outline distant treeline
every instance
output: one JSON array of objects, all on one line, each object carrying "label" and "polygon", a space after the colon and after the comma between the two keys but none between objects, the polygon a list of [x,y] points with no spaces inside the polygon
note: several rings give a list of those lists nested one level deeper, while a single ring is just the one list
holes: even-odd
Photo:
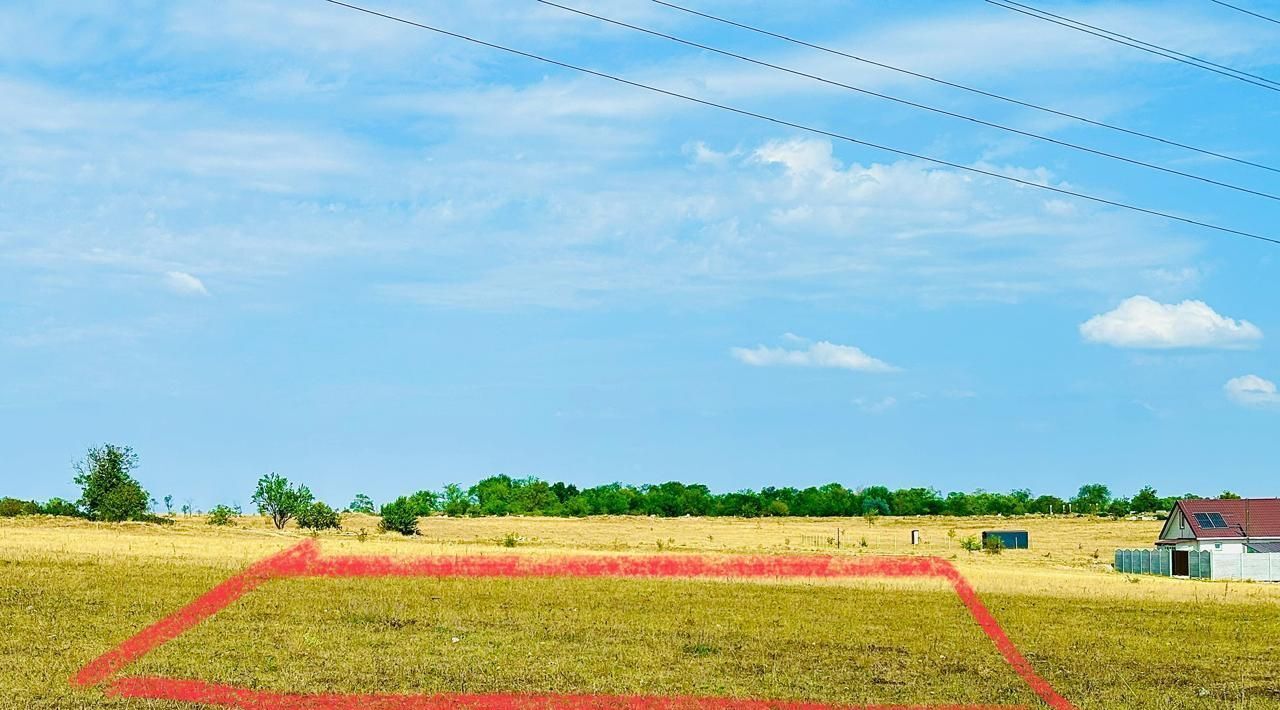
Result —
[{"label": "distant treeline", "polygon": [[[441,514],[452,516],[485,515],[532,515],[574,517],[598,515],[618,515],[763,517],[774,516],[814,517],[951,515],[961,516],[1082,513],[1120,516],[1136,513],[1165,513],[1180,499],[1200,497],[1190,494],[1162,498],[1153,487],[1146,486],[1130,498],[1114,496],[1105,484],[1089,484],[1081,487],[1074,497],[1066,499],[1051,495],[1035,496],[1025,488],[1005,493],[984,491],[943,493],[931,488],[916,487],[893,490],[883,486],[850,488],[838,483],[806,488],[775,487],[716,494],[705,485],[674,482],[638,486],[616,483],[581,489],[572,484],[498,475],[482,480],[468,489],[452,483],[439,491],[424,490],[396,500],[393,504],[410,507],[418,516]],[[372,500],[360,494],[347,509],[371,513],[378,512]],[[1224,491],[1221,497],[1240,497]]]},{"label": "distant treeline", "polygon": [[[1130,498],[1117,497],[1103,484],[1085,484],[1069,500],[1050,495],[1035,496],[1025,488],[1005,493],[983,491],[942,493],[934,489],[919,487],[892,490],[885,486],[847,487],[839,483],[804,488],[775,487],[716,494],[705,485],[676,482],[639,485],[615,483],[585,488],[563,482],[549,483],[535,477],[518,478],[496,474],[467,488],[451,483],[439,491],[421,490],[379,506],[367,495],[357,494],[345,511],[382,515],[384,528],[412,533],[418,517],[443,514],[451,517],[523,515],[574,517],[605,515],[764,517],[818,517],[946,515],[953,516],[1056,514],[1122,515],[1168,512],[1178,499],[1199,498],[1192,493],[1162,498],[1152,486],[1144,487]],[[90,449],[74,469],[74,481],[83,491],[76,502],[55,498],[43,502],[0,497],[0,517],[39,515],[73,516],[103,521],[173,521],[173,495],[163,496],[164,516],[159,515],[160,504],[130,475],[139,458],[130,448],[108,444]],[[338,511],[316,498],[306,486],[273,473],[261,477],[251,498],[260,514],[269,515],[280,529],[291,519],[307,529],[326,529],[340,526]],[[209,511],[211,524],[224,525],[242,514],[238,506],[219,505]],[[185,515],[195,512],[189,503],[180,508]],[[1220,498],[1239,498],[1227,490]]]}]

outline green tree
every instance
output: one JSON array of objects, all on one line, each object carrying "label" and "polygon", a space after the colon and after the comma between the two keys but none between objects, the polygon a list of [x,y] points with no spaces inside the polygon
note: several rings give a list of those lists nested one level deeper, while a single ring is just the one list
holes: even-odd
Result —
[{"label": "green tree", "polygon": [[260,514],[269,515],[277,529],[283,529],[287,522],[312,503],[315,498],[308,488],[301,484],[294,486],[285,478],[275,473],[269,473],[260,479],[251,500],[257,507]]},{"label": "green tree", "polygon": [[373,500],[367,495],[363,493],[358,493],[348,507],[349,512],[374,515],[377,511]]},{"label": "green tree", "polygon": [[82,511],[73,503],[57,497],[48,500],[44,505],[40,506],[40,512],[46,515],[69,517],[83,517]]},{"label": "green tree", "polygon": [[1098,513],[1106,510],[1112,499],[1110,488],[1102,484],[1096,483],[1081,486],[1076,496],[1071,502],[1073,511],[1085,513]]},{"label": "green tree", "polygon": [[409,496],[409,500],[415,507],[418,516],[423,517],[428,516],[440,509],[440,503],[441,497],[438,493],[427,490],[420,490]]},{"label": "green tree", "polygon": [[9,497],[0,499],[0,517],[13,517],[23,515],[31,515],[41,513],[40,505],[34,501],[22,500]]},{"label": "green tree", "polygon": [[400,533],[404,535],[417,535],[419,531],[417,525],[417,513],[415,504],[406,496],[401,496],[395,500],[382,506],[380,528],[385,532],[391,531]]},{"label": "green tree", "polygon": [[76,477],[72,480],[83,489],[78,504],[92,519],[104,521],[145,520],[149,518],[150,496],[132,476],[131,472],[137,465],[138,457],[129,447],[106,444],[101,447],[90,448],[83,460],[75,464]]},{"label": "green tree", "polygon": [[1219,499],[1228,500],[1237,500],[1242,499],[1240,495],[1228,490],[1224,490],[1219,496]]},{"label": "green tree", "polygon": [[219,504],[209,511],[207,522],[209,525],[220,526],[227,526],[240,516],[240,509],[230,507],[224,504]]},{"label": "green tree", "polygon": [[446,484],[444,491],[444,497],[443,512],[450,517],[457,517],[464,516],[471,512],[472,504],[472,497],[456,483]]},{"label": "green tree", "polygon": [[1167,511],[1168,509],[1164,504],[1164,500],[1160,498],[1155,488],[1151,486],[1144,486],[1133,497],[1130,502],[1133,511],[1141,513],[1148,512],[1158,512]]}]

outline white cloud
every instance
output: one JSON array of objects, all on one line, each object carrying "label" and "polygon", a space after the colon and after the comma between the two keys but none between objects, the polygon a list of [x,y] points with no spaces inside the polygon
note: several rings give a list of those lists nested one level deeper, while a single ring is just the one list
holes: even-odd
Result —
[{"label": "white cloud", "polygon": [[1237,348],[1247,346],[1263,338],[1262,330],[1246,320],[1236,320],[1221,315],[1202,301],[1187,300],[1176,304],[1163,304],[1145,296],[1134,296],[1124,301],[1114,310],[1093,317],[1080,326],[1081,335],[1088,341],[1125,348]]},{"label": "white cloud", "polygon": [[826,341],[814,342],[805,349],[772,348],[761,345],[754,348],[732,347],[731,353],[734,358],[748,365],[759,367],[781,366],[830,368],[881,373],[899,371],[897,367],[870,356],[858,347],[836,344]]},{"label": "white cloud", "polygon": [[1276,406],[1280,405],[1280,394],[1275,383],[1253,374],[1249,374],[1231,379],[1224,386],[1224,390],[1228,398],[1240,405],[1257,407]]},{"label": "white cloud", "polygon": [[164,285],[176,293],[187,295],[210,295],[200,279],[186,272],[171,271],[164,275]]},{"label": "white cloud", "polygon": [[895,407],[898,403],[897,397],[887,396],[877,400],[870,400],[863,398],[854,399],[854,404],[858,406],[861,411],[870,414],[881,414]]}]

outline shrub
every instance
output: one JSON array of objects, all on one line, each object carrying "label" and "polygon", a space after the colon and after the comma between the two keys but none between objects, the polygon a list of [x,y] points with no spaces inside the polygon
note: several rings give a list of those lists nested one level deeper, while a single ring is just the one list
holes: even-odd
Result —
[{"label": "shrub", "polygon": [[961,539],[959,542],[960,547],[966,551],[972,553],[982,548],[982,544],[976,536],[971,535]]},{"label": "shrub", "polygon": [[502,540],[502,544],[504,547],[513,548],[517,546],[521,538],[515,533],[507,533]]},{"label": "shrub", "polygon": [[0,517],[14,517],[22,515],[30,515],[40,513],[40,507],[36,502],[6,497],[0,500]]},{"label": "shrub", "polygon": [[227,526],[234,522],[240,515],[240,509],[220,504],[209,511],[207,524],[219,526]]},{"label": "shrub", "polygon": [[60,498],[54,497],[40,507],[40,512],[47,515],[69,517],[83,517],[83,513],[75,504]]},{"label": "shrub", "polygon": [[1001,554],[1005,547],[1002,539],[996,535],[991,535],[986,537],[982,544],[982,548],[985,553],[992,555],[996,555]]},{"label": "shrub", "polygon": [[128,520],[152,520],[156,517],[149,514],[151,498],[130,473],[137,464],[137,455],[129,448],[107,444],[99,448],[91,448],[83,460],[75,465],[76,475],[73,482],[82,487],[82,494],[78,504],[92,519],[112,522]]},{"label": "shrub", "polygon": [[277,529],[283,529],[288,521],[310,506],[315,498],[305,485],[294,486],[284,477],[272,473],[263,476],[259,481],[256,490],[251,499],[257,506],[260,514],[269,515]]},{"label": "shrub", "polygon": [[402,496],[394,501],[383,506],[381,512],[380,529],[385,532],[398,532],[404,535],[418,535],[416,506],[408,497]]},{"label": "shrub", "polygon": [[341,529],[339,514],[323,502],[317,501],[299,511],[297,515],[297,522],[299,527],[316,531],[331,529]]}]

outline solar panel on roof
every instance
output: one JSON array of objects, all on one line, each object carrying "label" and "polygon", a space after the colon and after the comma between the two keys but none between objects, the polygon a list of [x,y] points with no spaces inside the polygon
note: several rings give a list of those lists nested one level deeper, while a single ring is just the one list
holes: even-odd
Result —
[{"label": "solar panel on roof", "polygon": [[1204,513],[1193,513],[1198,526],[1204,529],[1209,529],[1214,527],[1208,514]]},{"label": "solar panel on roof", "polygon": [[1218,528],[1226,528],[1227,524],[1220,513],[1209,513],[1208,515],[1213,527]]}]

